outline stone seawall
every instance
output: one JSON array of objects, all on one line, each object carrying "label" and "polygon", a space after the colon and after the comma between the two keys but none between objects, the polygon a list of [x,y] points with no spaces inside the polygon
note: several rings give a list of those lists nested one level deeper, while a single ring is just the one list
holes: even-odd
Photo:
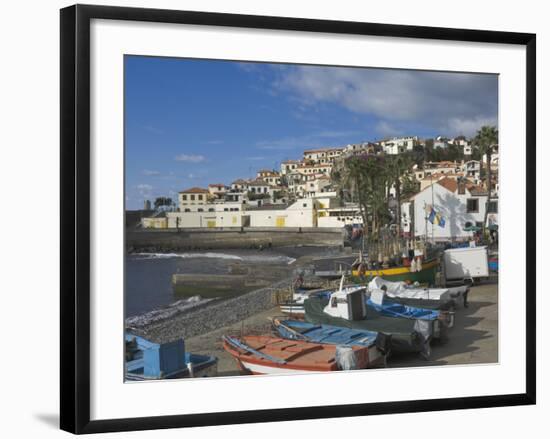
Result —
[{"label": "stone seawall", "polygon": [[293,228],[277,229],[267,228],[257,229],[245,228],[243,229],[182,229],[178,230],[172,229],[127,229],[126,234],[126,247],[129,252],[163,252],[200,249],[263,248],[301,245],[306,246],[342,246],[344,242],[344,230],[339,228]]}]

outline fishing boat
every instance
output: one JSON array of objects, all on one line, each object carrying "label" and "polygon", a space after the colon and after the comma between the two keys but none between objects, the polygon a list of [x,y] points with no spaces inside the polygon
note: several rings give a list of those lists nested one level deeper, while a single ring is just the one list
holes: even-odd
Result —
[{"label": "fishing boat", "polygon": [[274,317],[272,320],[272,327],[282,338],[343,346],[359,346],[369,348],[369,367],[380,365],[385,365],[387,356],[389,355],[391,348],[391,336],[386,334],[363,330],[357,330],[327,325],[316,325],[308,322],[292,320],[280,320]]},{"label": "fishing boat", "polygon": [[403,281],[433,284],[435,283],[436,274],[439,266],[439,259],[432,259],[424,261],[420,264],[420,268],[414,266],[405,266],[405,265],[383,268],[383,267],[372,269],[367,268],[359,262],[353,265],[351,272],[359,284],[363,279],[373,277],[380,277],[386,280],[393,281]]},{"label": "fishing boat", "polygon": [[299,289],[293,293],[292,299],[281,303],[279,306],[280,311],[284,314],[290,317],[294,318],[303,319],[305,314],[304,307],[304,301],[309,297],[315,295],[327,297],[330,295],[330,290],[323,289],[307,290]]},{"label": "fishing boat", "polygon": [[223,336],[223,347],[236,361],[240,369],[246,372],[254,374],[296,374],[345,370],[363,369],[369,366],[369,348],[360,346],[340,346],[297,340],[291,340],[269,336],[251,336],[238,337]]},{"label": "fishing boat", "polygon": [[[441,334],[442,324],[447,328],[451,328],[454,324],[454,312],[447,309],[439,308],[432,303],[426,303],[429,301],[422,301],[414,299],[400,299],[395,297],[389,298],[386,296],[378,303],[371,301],[371,292],[374,291],[369,285],[365,295],[367,307],[373,308],[382,315],[388,317],[428,320],[439,320],[439,324],[434,324],[434,330],[433,337],[439,338]],[[329,290],[321,290],[311,294],[294,293],[294,300],[286,302],[280,305],[280,309],[282,313],[292,318],[303,320],[305,317],[305,310],[304,303],[306,299],[313,296],[328,299],[333,291]],[[358,285],[347,286],[349,292],[352,288],[359,289],[364,289],[364,286]],[[423,306],[425,303],[432,306]]]},{"label": "fishing boat", "polygon": [[305,314],[303,302],[304,302],[305,298],[301,298],[301,299],[284,302],[279,305],[279,308],[282,313],[290,317],[303,319]]},{"label": "fishing boat", "polygon": [[155,343],[133,334],[126,332],[125,339],[126,371],[125,376],[127,381],[136,381],[198,377],[217,376],[217,358],[213,356],[193,354],[185,351],[184,339],[181,339],[166,343]]},{"label": "fishing boat", "polygon": [[416,285],[410,285],[405,282],[396,282],[388,281],[380,277],[374,277],[368,284],[369,291],[384,290],[388,302],[395,302],[410,306],[431,309],[437,309],[450,312],[456,308],[460,302],[467,308],[467,296],[470,289],[470,285],[464,285],[446,288],[421,288]]},{"label": "fishing boat", "polygon": [[400,317],[391,317],[377,307],[368,304],[367,291],[366,286],[357,286],[342,288],[343,280],[340,289],[332,293],[328,299],[321,296],[312,296],[304,301],[305,320],[311,323],[328,325],[354,329],[381,332],[392,335],[392,352],[420,352],[426,359],[430,354],[430,341],[435,336],[441,336],[442,332],[441,321],[432,314],[419,316],[412,315],[408,318]]}]

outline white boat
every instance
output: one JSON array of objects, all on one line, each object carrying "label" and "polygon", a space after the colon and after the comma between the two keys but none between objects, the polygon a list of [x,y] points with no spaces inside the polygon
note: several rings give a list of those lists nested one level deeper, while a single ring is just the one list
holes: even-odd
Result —
[{"label": "white boat", "polygon": [[423,288],[413,285],[411,286],[404,282],[394,282],[385,280],[380,277],[375,277],[369,282],[368,287],[369,291],[384,290],[388,298],[393,299],[401,299],[414,301],[419,307],[425,301],[427,306],[429,302],[437,305],[438,303],[442,305],[446,303],[456,305],[461,298],[467,308],[467,295],[469,291],[469,286],[465,285],[449,288]]}]

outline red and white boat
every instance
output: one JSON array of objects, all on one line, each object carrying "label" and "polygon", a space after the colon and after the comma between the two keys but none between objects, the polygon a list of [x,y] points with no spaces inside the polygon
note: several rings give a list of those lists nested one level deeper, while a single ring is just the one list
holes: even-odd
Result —
[{"label": "red and white boat", "polygon": [[369,348],[357,346],[341,346],[286,339],[269,336],[255,336],[251,335],[239,338],[223,336],[223,346],[226,351],[235,358],[239,367],[243,370],[253,374],[290,374],[345,370],[362,369],[369,366]]}]

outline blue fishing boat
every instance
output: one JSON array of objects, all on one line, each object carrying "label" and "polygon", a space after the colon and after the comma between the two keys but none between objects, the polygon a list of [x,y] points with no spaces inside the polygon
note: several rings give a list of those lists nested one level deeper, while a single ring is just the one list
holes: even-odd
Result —
[{"label": "blue fishing boat", "polygon": [[282,337],[288,339],[306,341],[325,344],[332,344],[340,346],[357,346],[369,348],[369,364],[373,366],[385,364],[386,358],[389,354],[391,349],[391,335],[379,332],[364,330],[360,330],[321,324],[313,324],[305,321],[287,320],[281,320],[274,318],[272,321],[272,328]]},{"label": "blue fishing boat", "polygon": [[434,338],[445,338],[444,331],[446,324],[428,310],[417,310],[421,317],[415,317],[413,312],[406,316],[390,316],[391,311],[386,310],[383,301],[385,294],[384,290],[369,291],[363,286],[344,287],[342,278],[339,290],[333,291],[328,299],[317,295],[311,296],[304,301],[305,321],[316,324],[322,324],[359,330],[366,330],[391,334],[392,352],[418,352],[427,359],[430,354],[430,341]]},{"label": "blue fishing boat", "polygon": [[[429,321],[439,321],[444,323],[449,328],[453,326],[454,322],[454,313],[446,311],[408,305],[396,300],[389,299],[385,290],[379,304],[371,299],[371,295],[374,290],[370,290],[365,293],[367,311],[369,308],[386,317],[413,319]],[[334,290],[317,290],[314,294],[309,294],[302,292],[295,293],[293,301],[286,302],[280,305],[281,312],[294,318],[304,318],[305,314],[304,304],[305,300],[311,297],[315,297],[327,300],[329,299]],[[438,323],[434,325],[435,330],[433,336],[437,339],[440,335],[440,327]],[[347,288],[354,289],[365,289],[360,285],[348,285]]]},{"label": "blue fishing boat", "polygon": [[217,375],[217,358],[213,356],[193,354],[185,351],[184,339],[181,339],[166,343],[155,343],[133,334],[126,332],[125,341],[126,369],[125,377],[127,381],[136,381],[166,379],[213,376]]}]

